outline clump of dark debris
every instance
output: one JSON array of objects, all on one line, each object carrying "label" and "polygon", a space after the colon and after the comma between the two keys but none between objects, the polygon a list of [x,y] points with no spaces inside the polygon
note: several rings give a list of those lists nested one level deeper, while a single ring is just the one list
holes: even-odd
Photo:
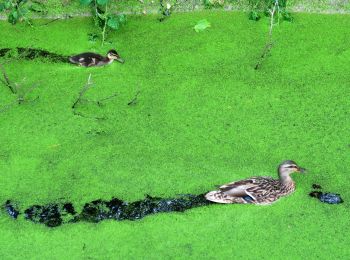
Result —
[{"label": "clump of dark debris", "polygon": [[[111,200],[95,200],[85,204],[80,214],[76,212],[72,203],[55,203],[44,205],[34,205],[25,210],[24,213],[25,219],[51,227],[56,227],[66,223],[72,223],[80,221],[92,222],[96,223],[106,219],[123,220],[137,220],[149,215],[164,212],[182,212],[188,209],[207,205],[211,203],[205,199],[204,194],[199,195],[183,195],[176,198],[168,198],[168,199],[153,197],[147,195],[145,199],[129,203],[113,197]],[[9,200],[5,206],[9,215],[14,218],[17,218],[19,211],[15,210]]]},{"label": "clump of dark debris", "polygon": [[24,211],[25,218],[32,221],[36,223],[40,223],[44,224],[49,227],[55,227],[60,225],[64,223],[76,222],[76,212],[72,203],[66,203],[62,204],[58,204],[38,205],[34,205],[30,207]]},{"label": "clump of dark debris", "polygon": [[18,215],[20,214],[18,210],[16,209],[16,205],[15,205],[9,200],[7,200],[5,204],[5,209],[10,217],[15,218],[13,219],[17,219]]},{"label": "clump of dark debris", "polygon": [[[309,196],[317,198],[322,202],[330,204],[336,204],[343,203],[343,199],[341,198],[340,194],[330,193],[329,192],[323,193],[324,192],[313,190],[315,191],[310,192],[309,195]],[[313,184],[312,187],[314,189],[322,189],[322,187],[321,186],[317,184]]]}]

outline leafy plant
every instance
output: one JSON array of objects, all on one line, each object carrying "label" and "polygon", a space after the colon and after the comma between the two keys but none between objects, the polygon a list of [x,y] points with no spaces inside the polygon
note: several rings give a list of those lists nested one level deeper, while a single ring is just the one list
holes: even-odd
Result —
[{"label": "leafy plant", "polygon": [[279,21],[280,20],[293,21],[293,17],[292,17],[291,13],[286,10],[287,2],[287,0],[249,0],[250,6],[251,6],[251,10],[249,13],[249,19],[252,20],[258,21],[261,17],[263,15],[267,16],[271,16],[271,14],[269,10],[272,10],[276,4],[277,14],[274,18]]},{"label": "leafy plant", "polygon": [[44,5],[41,3],[36,1],[24,0],[3,0],[1,1],[0,2],[0,12],[5,12],[7,15],[8,21],[12,24],[16,24],[17,22],[24,21],[31,25],[31,24],[28,17],[30,12],[46,12]]},{"label": "leafy plant", "polygon": [[159,0],[160,8],[159,7],[159,12],[161,15],[161,17],[159,19],[160,22],[164,21],[166,18],[170,16],[175,7],[177,3],[177,0],[170,0],[166,2],[163,0]]},{"label": "leafy plant", "polygon": [[123,13],[118,15],[110,13],[110,5],[112,1],[110,0],[80,0],[81,5],[88,5],[92,8],[91,9],[95,23],[95,24],[101,31],[102,41],[102,45],[104,44],[107,36],[110,31],[115,31],[117,30],[126,23],[126,17]]},{"label": "leafy plant", "polygon": [[203,3],[206,8],[211,9],[209,8],[214,8],[223,7],[225,3],[225,0],[203,0]]},{"label": "leafy plant", "polygon": [[197,32],[199,32],[203,31],[209,27],[211,27],[210,21],[209,23],[206,19],[204,19],[199,21],[198,21],[196,25],[194,26],[194,30]]}]

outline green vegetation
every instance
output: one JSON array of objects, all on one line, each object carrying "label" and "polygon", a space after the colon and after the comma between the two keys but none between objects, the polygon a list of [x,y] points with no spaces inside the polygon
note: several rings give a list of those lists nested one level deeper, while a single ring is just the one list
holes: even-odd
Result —
[{"label": "green vegetation", "polygon": [[[23,220],[23,215],[16,221],[9,218],[4,210],[0,211],[1,246],[0,258],[57,259],[175,259],[220,259],[233,257],[247,259],[349,259],[348,245],[350,230],[348,223],[350,194],[347,177],[349,173],[349,71],[350,51],[348,43],[350,20],[348,16],[294,14],[294,23],[282,23],[273,30],[275,44],[260,70],[253,70],[269,29],[269,18],[262,18],[259,23],[248,20],[245,13],[215,12],[199,12],[183,14],[174,13],[166,23],[159,23],[156,16],[131,16],[126,26],[109,37],[113,43],[104,46],[87,40],[94,26],[90,18],[63,20],[43,26],[29,27],[24,23],[13,25],[1,21],[0,47],[35,47],[66,55],[89,51],[104,53],[114,47],[125,60],[125,64],[114,63],[101,68],[85,68],[39,60],[32,61],[0,59],[11,81],[29,87],[38,85],[24,97],[32,101],[14,105],[0,113],[0,203],[12,198],[23,209],[30,205],[69,200],[78,206],[95,199],[109,199],[113,196],[130,201],[142,198],[146,195],[172,197],[177,194],[199,194],[212,189],[215,185],[255,175],[275,175],[278,163],[285,159],[292,159],[309,170],[308,175],[296,175],[297,192],[271,206],[235,205],[212,205],[180,213],[158,214],[139,221],[107,221],[97,224],[79,223],[52,229]],[[308,196],[313,183],[319,184],[327,191],[340,193],[345,201],[342,205],[326,205]],[[81,102],[75,109],[87,117],[76,116],[71,108],[90,75],[93,85],[84,95],[85,99],[96,100],[118,94],[100,106],[92,102]],[[0,84],[0,104],[7,105],[18,98],[6,85]],[[197,34],[192,28],[203,18],[211,22],[211,29]],[[137,101],[131,106],[127,104],[136,97]],[[47,21],[35,21],[35,25]]]},{"label": "green vegetation", "polygon": [[117,31],[121,26],[125,25],[126,21],[126,16],[123,14],[112,14],[110,10],[111,6],[111,0],[80,0],[82,5],[89,5],[91,9],[91,12],[95,22],[95,24],[100,30],[102,45],[104,44],[107,36],[108,32],[112,30]]}]

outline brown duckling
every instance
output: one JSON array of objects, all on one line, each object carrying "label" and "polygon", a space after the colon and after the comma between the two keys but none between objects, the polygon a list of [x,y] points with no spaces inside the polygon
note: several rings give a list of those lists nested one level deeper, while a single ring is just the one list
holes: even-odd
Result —
[{"label": "brown duckling", "polygon": [[74,64],[78,64],[78,65],[87,67],[96,66],[101,66],[109,64],[116,60],[121,63],[124,63],[124,61],[115,50],[109,50],[106,57],[104,57],[98,54],[89,52],[83,53],[73,56],[69,57],[69,61]]},{"label": "brown duckling", "polygon": [[305,172],[305,170],[299,166],[293,161],[288,160],[281,163],[278,168],[279,179],[274,179],[270,177],[253,177],[243,180],[237,181],[220,186],[218,190],[209,192],[205,196],[207,200],[219,203],[233,203],[244,204],[248,203],[255,204],[271,204],[283,196],[286,196],[294,192],[295,188],[295,184],[290,175],[295,172]]}]

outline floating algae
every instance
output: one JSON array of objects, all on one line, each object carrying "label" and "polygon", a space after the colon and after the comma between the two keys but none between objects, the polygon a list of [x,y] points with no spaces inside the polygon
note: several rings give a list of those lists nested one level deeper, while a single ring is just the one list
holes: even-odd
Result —
[{"label": "floating algae", "polygon": [[37,223],[43,224],[49,227],[56,227],[66,223],[72,223],[82,221],[97,223],[105,219],[124,220],[137,220],[149,215],[164,212],[182,212],[188,209],[207,205],[212,203],[205,199],[204,194],[199,195],[185,195],[175,198],[170,198],[166,199],[148,196],[145,199],[129,203],[116,198],[113,198],[109,201],[98,199],[85,204],[80,214],[77,214],[72,203],[53,203],[45,205],[33,205],[24,211],[24,215],[26,219]]},{"label": "floating algae", "polygon": [[15,57],[21,59],[31,60],[39,58],[42,58],[47,59],[53,62],[59,62],[68,63],[69,61],[69,57],[67,56],[62,55],[50,52],[45,50],[33,48],[27,48],[17,47],[17,48],[10,49],[12,48],[6,48],[0,49],[0,57],[10,57],[8,58]]}]

